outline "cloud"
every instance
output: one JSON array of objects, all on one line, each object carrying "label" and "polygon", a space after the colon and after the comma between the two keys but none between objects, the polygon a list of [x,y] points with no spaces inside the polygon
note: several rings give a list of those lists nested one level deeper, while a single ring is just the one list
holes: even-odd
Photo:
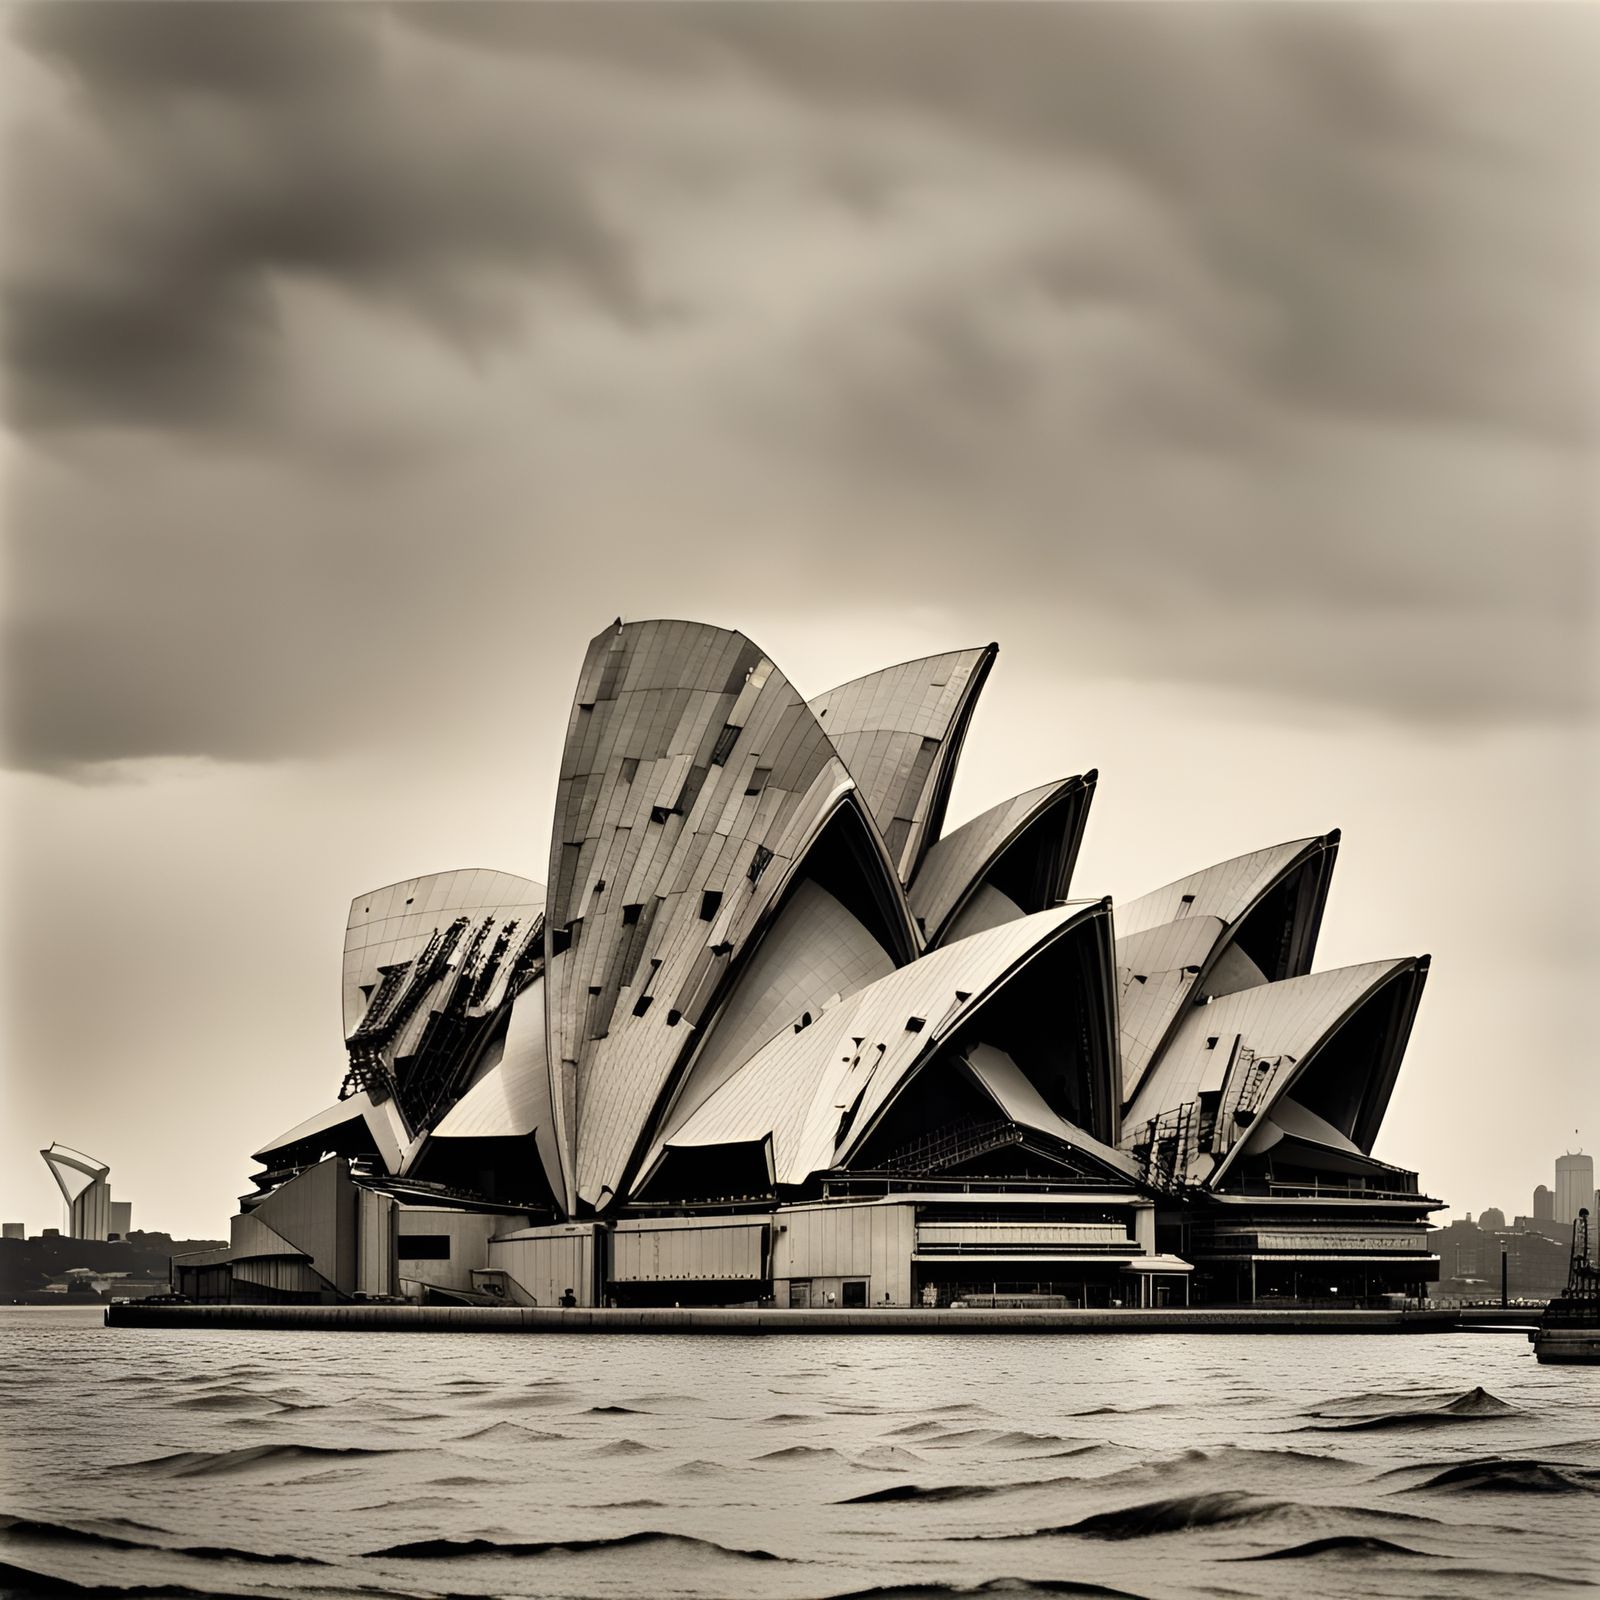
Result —
[{"label": "cloud", "polygon": [[81,6],[25,8],[16,21],[17,42],[68,76],[78,93],[56,125],[25,128],[15,146],[4,291],[12,420],[27,430],[98,423],[207,425],[258,422],[283,378],[282,281],[307,276],[396,307],[471,351],[512,332],[525,316],[516,289],[529,278],[550,277],[576,286],[612,316],[644,314],[628,251],[569,169],[535,147],[506,152],[493,128],[386,53],[382,15],[337,5],[288,15],[250,0],[224,9],[163,3],[127,8],[89,0]]},{"label": "cloud", "polygon": [[872,657],[873,616],[921,616],[915,647],[996,636],[1044,673],[1249,688],[1284,716],[1315,703],[1428,725],[1576,716],[1592,709],[1593,592],[1588,557],[1592,75],[1581,66],[1596,23],[1576,8],[1452,11],[1334,7],[750,6],[140,7],[90,3],[16,13],[29,74],[13,123],[5,302],[10,415],[16,437],[7,675],[13,761],[64,775],[154,755],[268,761],[473,726],[518,727],[530,694],[565,696],[567,661],[610,615],[694,614],[798,639],[821,618]]}]

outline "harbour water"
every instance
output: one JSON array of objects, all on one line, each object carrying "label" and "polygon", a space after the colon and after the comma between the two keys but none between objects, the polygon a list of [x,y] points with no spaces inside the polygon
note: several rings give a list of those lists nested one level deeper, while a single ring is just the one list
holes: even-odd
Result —
[{"label": "harbour water", "polygon": [[102,1328],[97,1309],[0,1310],[0,1596],[110,1592],[380,1600],[387,1596],[791,1597],[1075,1594],[1148,1597],[1482,1597],[1574,1595],[1600,1586],[1600,1369],[1540,1368],[1520,1335],[907,1337],[674,1338],[125,1330]]}]

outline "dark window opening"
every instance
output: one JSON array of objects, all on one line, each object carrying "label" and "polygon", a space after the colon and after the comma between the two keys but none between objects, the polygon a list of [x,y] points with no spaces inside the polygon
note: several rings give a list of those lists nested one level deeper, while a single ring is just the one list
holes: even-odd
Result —
[{"label": "dark window opening", "polygon": [[1181,903],[1185,905],[1193,904],[1195,900],[1195,894],[1189,893],[1181,896]]},{"label": "dark window opening", "polygon": [[762,874],[773,858],[773,852],[763,845],[757,845],[747,875],[750,882],[754,883],[758,882]]},{"label": "dark window opening", "polygon": [[643,994],[635,1001],[632,1011],[634,1016],[639,1017],[644,1016],[651,1006],[653,997],[648,994]]},{"label": "dark window opening", "polygon": [[701,898],[700,919],[708,922],[713,920],[721,906],[722,896],[721,891],[704,891]]},{"label": "dark window opening", "polygon": [[732,942],[722,941],[710,946],[709,950],[713,957],[721,958],[730,954],[733,948]]},{"label": "dark window opening", "polygon": [[623,759],[621,766],[621,782],[632,784],[636,775],[639,764],[639,758],[628,757]]},{"label": "dark window opening", "polygon": [[866,1280],[846,1280],[841,1285],[841,1306],[845,1308],[865,1308],[867,1304],[867,1291],[868,1285]]},{"label": "dark window opening", "polygon": [[1148,980],[1148,976],[1144,974],[1134,974],[1134,981],[1144,985]]},{"label": "dark window opening", "polygon": [[624,925],[634,925],[638,923],[642,910],[642,903],[625,904],[622,911],[622,921]]},{"label": "dark window opening", "polygon": [[745,796],[759,796],[763,791],[771,775],[771,769],[757,767],[752,772],[745,791]]},{"label": "dark window opening", "polygon": [[551,949],[553,955],[558,955],[567,951],[572,946],[574,924],[570,923],[553,928],[551,934]]},{"label": "dark window opening", "polygon": [[650,816],[651,822],[664,824],[667,819],[672,813],[671,808],[658,804],[652,806]]},{"label": "dark window opening", "polygon": [[718,735],[710,759],[712,765],[721,766],[725,764],[728,757],[732,751],[742,730],[739,726],[726,723]]},{"label": "dark window opening", "polygon": [[1219,1036],[1208,1036],[1205,1047],[1209,1050],[1215,1049],[1218,1042]]},{"label": "dark window opening", "polygon": [[451,1255],[451,1239],[449,1235],[419,1234],[401,1234],[398,1239],[398,1256],[404,1260],[449,1260]]},{"label": "dark window opening", "polygon": [[912,1016],[907,1018],[906,1027],[906,1031],[913,1033],[920,1033],[925,1025],[925,1018],[917,1016]]},{"label": "dark window opening", "polygon": [[676,1026],[681,1019],[682,1013],[676,1009],[672,1009],[668,1011],[666,1020],[668,1026]]}]

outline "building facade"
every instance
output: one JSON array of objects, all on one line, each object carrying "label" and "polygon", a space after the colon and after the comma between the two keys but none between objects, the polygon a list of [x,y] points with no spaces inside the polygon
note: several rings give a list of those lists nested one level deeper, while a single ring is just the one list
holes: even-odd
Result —
[{"label": "building facade", "polygon": [[1595,1172],[1593,1157],[1581,1152],[1569,1152],[1557,1158],[1555,1164],[1555,1186],[1553,1198],[1553,1219],[1558,1225],[1569,1227],[1577,1218],[1579,1210],[1593,1206],[1595,1194]]},{"label": "building facade", "polygon": [[1125,903],[1077,895],[1071,882],[1098,775],[1091,770],[1033,788],[946,832],[945,808],[967,724],[997,652],[993,645],[907,662],[808,699],[743,635],[688,622],[617,623],[589,644],[562,753],[546,886],[486,868],[402,881],[352,902],[342,963],[346,1075],[336,1103],[264,1145],[227,1248],[178,1262],[174,1287],[196,1299],[410,1298],[529,1303],[872,1305],[1121,1305],[1416,1295],[1435,1272],[1417,1177],[1371,1156],[1427,974],[1426,956],[1316,972],[1312,961],[1340,836],[1321,834],[1222,863]]}]

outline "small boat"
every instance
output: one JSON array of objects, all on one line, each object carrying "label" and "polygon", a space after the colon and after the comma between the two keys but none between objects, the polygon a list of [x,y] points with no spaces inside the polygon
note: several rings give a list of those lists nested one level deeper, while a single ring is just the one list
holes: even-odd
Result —
[{"label": "small boat", "polygon": [[1568,1283],[1563,1293],[1549,1302],[1538,1326],[1529,1336],[1540,1364],[1600,1364],[1600,1265],[1591,1259],[1588,1209],[1580,1209],[1574,1228]]}]

